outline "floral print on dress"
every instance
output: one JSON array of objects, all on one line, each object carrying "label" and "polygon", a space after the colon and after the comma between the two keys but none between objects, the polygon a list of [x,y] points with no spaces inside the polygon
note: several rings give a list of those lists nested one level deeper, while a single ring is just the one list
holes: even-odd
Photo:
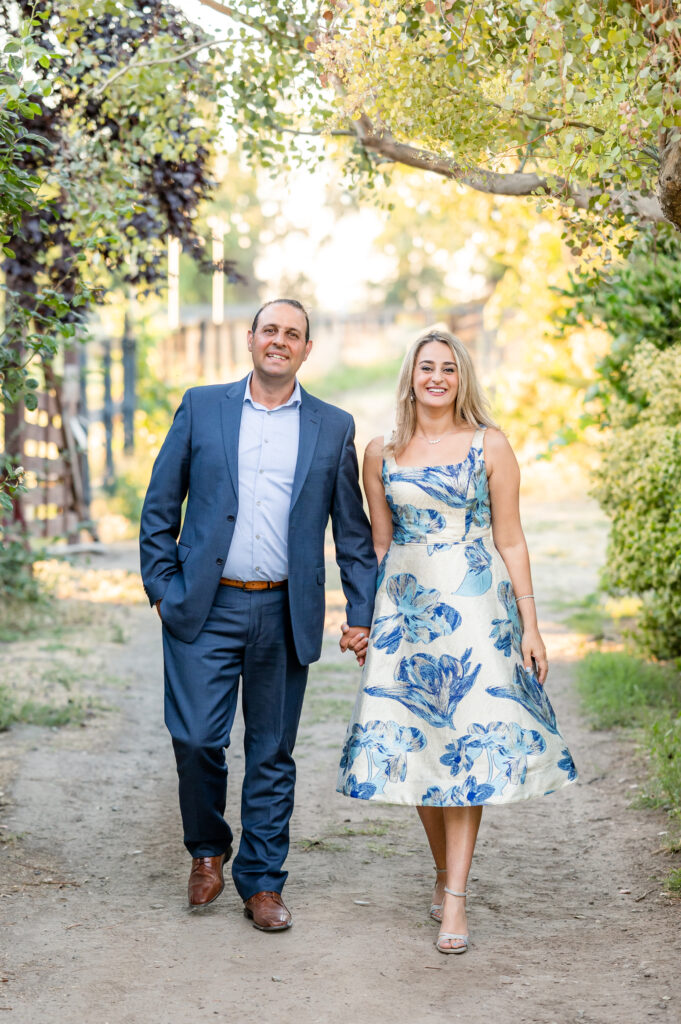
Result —
[{"label": "floral print on dress", "polygon": [[396,608],[396,612],[375,619],[372,630],[372,643],[375,648],[390,653],[397,651],[403,640],[409,643],[430,643],[437,637],[450,634],[460,625],[461,617],[457,610],[441,601],[441,596],[438,590],[424,588],[418,584],[416,577],[410,574],[400,574],[391,577],[386,585],[386,594]]},{"label": "floral print on dress", "polygon": [[487,551],[481,538],[476,538],[473,543],[465,547],[464,552],[467,565],[467,569],[465,577],[455,592],[455,596],[479,596],[485,593],[490,588],[492,581],[491,565],[492,561],[491,554]]},{"label": "floral print on dress", "polygon": [[428,654],[417,654],[409,658],[403,658],[396,669],[393,683],[364,688],[368,695],[385,697],[398,701],[407,709],[436,728],[453,727],[453,716],[459,703],[471,689],[478,675],[480,664],[472,670],[470,661],[471,649],[464,651],[461,660],[446,654],[438,658]]},{"label": "floral print on dress", "polygon": [[496,589],[499,600],[506,610],[507,618],[496,618],[492,620],[492,630],[489,635],[494,641],[494,646],[503,653],[509,659],[513,651],[522,656],[522,637],[523,633],[514,593],[510,581],[501,581]]},{"label": "floral print on dress", "polygon": [[527,775],[528,758],[543,753],[546,747],[546,742],[538,731],[523,729],[516,723],[499,721],[486,724],[474,723],[468,726],[468,732],[446,747],[447,751],[439,760],[450,769],[450,774],[455,777],[462,771],[469,772],[478,758],[485,752],[488,762],[488,771],[486,783],[493,786],[496,793],[501,793],[509,781],[514,786],[523,784]]},{"label": "floral print on dress", "polygon": [[488,528],[491,524],[491,510],[486,469],[483,459],[479,459],[475,463],[471,476],[472,495],[466,506],[466,534],[470,529],[472,525],[482,528]]},{"label": "floral print on dress", "polygon": [[535,677],[534,673],[517,664],[514,669],[513,681],[506,687],[488,687],[487,691],[490,695],[515,701],[521,705],[539,722],[552,733],[558,734],[555,714],[544,688]]},{"label": "floral print on dress", "polygon": [[411,483],[448,507],[465,510],[465,528],[464,535],[468,533],[475,514],[474,501],[468,498],[469,485],[474,467],[473,451],[464,461],[455,465],[431,467],[402,468],[396,467],[389,475],[391,486],[393,481]]},{"label": "floral print on dress", "polygon": [[557,763],[558,768],[568,773],[568,781],[573,781],[577,776],[577,770],[572,757],[568,749],[564,748],[562,752],[562,757]]},{"label": "floral print on dress", "polygon": [[443,790],[439,787],[430,787],[423,796],[420,802],[422,806],[446,807],[451,806],[474,806],[483,804],[495,794],[494,786],[484,783],[479,783],[474,776],[468,776],[463,784],[459,786],[454,786],[447,790]]},{"label": "floral print on dress", "polygon": [[444,517],[433,509],[418,509],[411,505],[395,506],[394,503],[392,507],[393,517],[393,543],[400,544],[420,543],[424,540],[432,540],[432,534],[436,534],[444,529],[446,524]]},{"label": "floral print on dress", "polygon": [[393,522],[393,544],[404,544],[421,543],[428,540],[427,551],[430,556],[437,551],[448,549],[451,545],[438,542],[433,543],[433,536],[445,529],[446,521],[443,515],[432,509],[418,509],[412,505],[396,505],[386,493],[386,500],[391,510]]},{"label": "floral print on dress", "polygon": [[376,720],[368,722],[363,726],[356,723],[346,741],[341,758],[341,768],[348,772],[362,752],[366,755],[367,779],[359,783],[354,773],[348,775],[344,792],[348,795],[366,799],[377,793],[382,793],[388,782],[404,782],[407,775],[407,754],[422,749],[427,741],[422,731],[413,727],[402,727],[393,721],[384,722]]}]

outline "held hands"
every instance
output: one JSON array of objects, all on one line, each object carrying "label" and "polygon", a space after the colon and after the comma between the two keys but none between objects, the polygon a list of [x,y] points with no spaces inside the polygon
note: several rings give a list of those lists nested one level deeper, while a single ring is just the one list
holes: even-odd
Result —
[{"label": "held hands", "polygon": [[341,628],[342,636],[339,642],[340,649],[344,652],[349,649],[355,654],[359,667],[364,665],[368,644],[369,627],[361,627],[355,626],[351,627],[346,623],[342,623]]},{"label": "held hands", "polygon": [[548,671],[548,664],[545,646],[537,629],[533,628],[524,630],[521,648],[522,652],[524,666],[527,671],[531,671],[536,667],[536,675],[539,683],[543,686],[547,677]]}]

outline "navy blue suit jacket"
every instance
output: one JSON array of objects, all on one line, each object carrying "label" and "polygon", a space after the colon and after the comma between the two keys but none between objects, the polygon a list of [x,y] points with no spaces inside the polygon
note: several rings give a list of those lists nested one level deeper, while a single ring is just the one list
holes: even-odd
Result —
[{"label": "navy blue suit jacket", "polygon": [[[186,391],[153,468],[141,518],[140,543],[142,580],[151,605],[160,599],[163,624],[181,641],[192,642],[201,630],[213,602],[233,534],[238,508],[238,452],[240,424],[247,378],[233,384],[196,387]],[[324,534],[330,516],[346,604],[348,624],[369,626],[372,618],[377,568],[369,524],[363,509],[354,441],[354,421],[349,414],[308,394],[301,388],[299,448],[291,498],[288,540],[290,614],[297,656],[302,664],[309,664],[320,657],[325,609]],[[185,496],[187,501],[184,523],[181,514]]]}]

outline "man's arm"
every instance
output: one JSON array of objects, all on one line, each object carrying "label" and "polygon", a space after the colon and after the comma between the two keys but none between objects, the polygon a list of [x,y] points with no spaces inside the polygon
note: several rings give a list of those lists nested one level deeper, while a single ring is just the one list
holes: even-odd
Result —
[{"label": "man's arm", "polygon": [[331,510],[332,526],[336,552],[336,559],[340,569],[342,587],[347,600],[346,613],[349,630],[344,633],[340,645],[344,651],[359,631],[368,634],[372,618],[376,584],[377,564],[369,523],[364,511],[359,481],[357,456],[354,444],[354,422],[351,418],[344,439],[338,467]]},{"label": "man's arm", "polygon": [[140,559],[143,584],[151,605],[155,605],[162,599],[171,578],[178,569],[176,540],[180,530],[182,504],[187,493],[189,476],[191,425],[191,392],[187,391],[184,396],[165,440],[154,464],[141,516],[140,533]]}]

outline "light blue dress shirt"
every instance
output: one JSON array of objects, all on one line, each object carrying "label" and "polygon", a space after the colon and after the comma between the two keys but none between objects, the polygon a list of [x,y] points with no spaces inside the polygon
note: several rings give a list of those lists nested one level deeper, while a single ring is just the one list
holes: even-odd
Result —
[{"label": "light blue dress shirt", "polygon": [[283,405],[270,410],[254,401],[251,394],[249,375],[244,395],[238,450],[238,512],[232,540],[223,570],[223,577],[245,581],[258,580],[281,581],[288,577],[288,531],[291,496],[299,443],[301,391],[297,379],[291,398]]}]

